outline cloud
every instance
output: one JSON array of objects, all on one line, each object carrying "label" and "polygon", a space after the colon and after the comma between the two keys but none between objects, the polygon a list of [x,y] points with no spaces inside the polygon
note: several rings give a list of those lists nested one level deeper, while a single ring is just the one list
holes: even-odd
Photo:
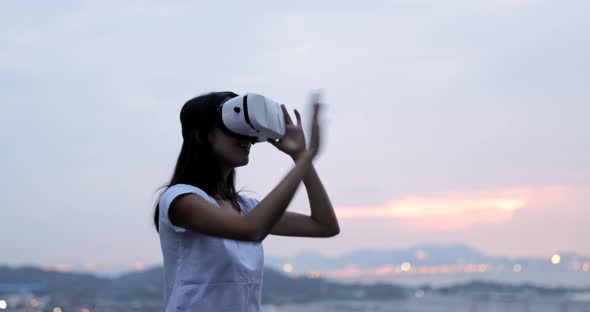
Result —
[{"label": "cloud", "polygon": [[387,218],[395,219],[405,226],[422,229],[439,230],[455,230],[464,229],[477,224],[502,223],[511,220],[517,210],[525,208],[531,197],[537,198],[558,198],[562,192],[561,188],[528,188],[514,189],[449,193],[430,196],[407,196],[398,200],[394,200],[382,205],[359,207],[340,207],[336,209],[338,217],[342,219],[364,219]]}]

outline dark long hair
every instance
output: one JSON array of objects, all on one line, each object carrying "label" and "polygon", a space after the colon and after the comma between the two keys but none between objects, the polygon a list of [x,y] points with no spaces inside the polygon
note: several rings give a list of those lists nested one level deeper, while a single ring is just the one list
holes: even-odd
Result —
[{"label": "dark long hair", "polygon": [[[232,92],[213,92],[196,97],[185,103],[180,112],[180,120],[182,128],[183,144],[170,182],[160,188],[167,188],[176,184],[187,184],[200,188],[208,194],[217,196],[221,199],[229,199],[239,209],[238,194],[235,189],[235,169],[231,170],[225,182],[223,179],[219,159],[213,154],[212,147],[208,140],[208,134],[218,125],[217,108],[225,101],[238,95]],[[154,225],[159,233],[159,198],[154,213]]]}]

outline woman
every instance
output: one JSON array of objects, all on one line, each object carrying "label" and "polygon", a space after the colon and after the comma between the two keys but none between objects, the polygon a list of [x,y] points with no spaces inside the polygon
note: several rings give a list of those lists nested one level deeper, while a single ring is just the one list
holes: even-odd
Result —
[{"label": "woman", "polygon": [[[276,187],[261,201],[238,194],[235,189],[235,168],[247,165],[251,141],[228,135],[217,125],[216,110],[223,102],[238,95],[231,92],[216,92],[203,95],[188,101],[183,107],[180,114],[183,142],[174,173],[167,188],[160,197],[154,216],[154,221],[159,233],[164,262],[165,300],[166,311],[262,311],[261,292],[263,269],[263,249],[261,243],[268,234],[288,236],[329,237],[339,234],[339,226],[329,198],[311,162],[320,149],[319,104],[314,102],[310,144],[307,149],[302,127],[300,114],[295,110],[297,124],[293,122],[284,105],[281,106],[285,118],[286,133],[280,140],[269,142],[294,159],[294,166]],[[311,216],[286,211],[301,180],[307,189],[311,212]]]}]

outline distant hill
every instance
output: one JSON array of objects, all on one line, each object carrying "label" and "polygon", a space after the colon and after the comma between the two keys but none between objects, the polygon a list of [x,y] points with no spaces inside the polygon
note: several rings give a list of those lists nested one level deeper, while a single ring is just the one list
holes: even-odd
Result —
[{"label": "distant hill", "polygon": [[291,278],[277,271],[267,268],[264,273],[263,296],[263,302],[272,303],[282,303],[297,302],[314,301],[330,299],[400,299],[404,298],[411,293],[410,289],[399,285],[385,284],[381,283],[370,285],[348,284],[342,284],[322,279],[310,279],[305,277]]},{"label": "distant hill", "polygon": [[[0,265],[0,293],[15,292],[24,289],[28,289],[35,293],[47,293],[53,297],[64,298],[74,298],[85,301],[102,300],[150,300],[163,297],[163,267],[157,267],[138,272],[127,273],[115,278],[98,277],[87,273],[71,273],[47,271],[32,267],[12,268]],[[292,278],[272,269],[265,269],[263,288],[263,303],[285,303],[324,300],[329,299],[401,299],[408,295],[409,291],[406,287],[385,284],[367,285],[345,285],[318,278]]]}]

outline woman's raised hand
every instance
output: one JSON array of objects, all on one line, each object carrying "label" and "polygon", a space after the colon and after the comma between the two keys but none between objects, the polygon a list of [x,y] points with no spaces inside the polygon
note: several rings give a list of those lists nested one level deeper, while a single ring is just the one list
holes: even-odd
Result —
[{"label": "woman's raised hand", "polygon": [[319,97],[315,96],[313,102],[312,100],[313,110],[311,130],[309,151],[313,154],[314,158],[319,152],[320,148],[320,135],[319,116],[321,105],[319,101]]},{"label": "woman's raised hand", "polygon": [[312,97],[311,104],[313,108],[312,122],[311,127],[310,144],[308,148],[306,148],[306,142],[302,126],[301,117],[299,113],[295,108],[294,112],[296,117],[297,123],[295,124],[291,118],[284,104],[281,107],[284,115],[286,132],[284,136],[277,141],[268,139],[268,141],[280,150],[284,152],[294,159],[296,159],[304,153],[310,153],[313,159],[318,154],[320,146],[320,138],[319,115],[321,105],[319,102],[319,97],[316,95]]}]

